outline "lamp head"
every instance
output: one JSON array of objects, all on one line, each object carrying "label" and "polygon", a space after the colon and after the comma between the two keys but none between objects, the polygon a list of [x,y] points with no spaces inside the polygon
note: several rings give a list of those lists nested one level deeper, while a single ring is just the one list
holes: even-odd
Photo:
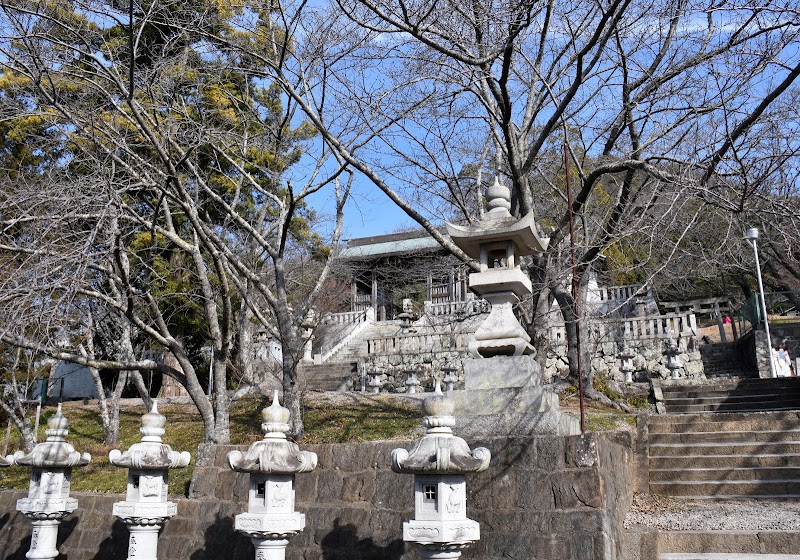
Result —
[{"label": "lamp head", "polygon": [[745,238],[751,241],[757,240],[759,236],[759,232],[758,228],[748,228],[745,233]]}]

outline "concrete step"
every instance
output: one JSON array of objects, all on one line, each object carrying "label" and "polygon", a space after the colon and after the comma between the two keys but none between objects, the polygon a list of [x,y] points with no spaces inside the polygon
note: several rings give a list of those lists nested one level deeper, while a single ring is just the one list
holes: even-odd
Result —
[{"label": "concrete step", "polygon": [[752,397],[760,395],[769,395],[790,393],[791,394],[800,394],[800,385],[794,384],[773,384],[750,387],[742,387],[736,386],[731,388],[714,384],[701,387],[695,387],[683,390],[667,389],[662,388],[662,393],[666,399],[687,398],[701,398],[727,396],[740,398],[747,397]]},{"label": "concrete step", "polygon": [[800,454],[763,454],[744,456],[732,454],[726,455],[698,455],[676,456],[649,456],[649,469],[676,470],[694,468],[731,468],[776,467],[797,467],[800,463]]},{"label": "concrete step", "polygon": [[793,429],[791,430],[775,430],[755,431],[751,430],[721,431],[716,430],[702,431],[691,431],[668,433],[650,433],[648,440],[650,444],[679,444],[724,443],[728,442],[739,443],[749,442],[753,443],[762,442],[790,442],[795,441],[800,442],[800,430]]},{"label": "concrete step", "polygon": [[749,481],[766,480],[800,480],[800,466],[788,466],[784,467],[759,467],[729,468],[725,467],[717,468],[688,468],[676,470],[672,469],[649,469],[649,479],[652,482],[726,481],[731,480],[740,481],[745,480]]},{"label": "concrete step", "polygon": [[756,496],[762,498],[766,496],[795,496],[800,497],[800,480],[781,480],[762,480],[756,481],[750,480],[694,481],[683,482],[667,481],[651,481],[649,485],[651,493],[679,497],[690,497],[723,498]]},{"label": "concrete step", "polygon": [[800,399],[782,400],[774,399],[776,400],[760,401],[755,400],[739,403],[722,403],[700,404],[683,405],[679,404],[671,404],[668,400],[664,403],[668,414],[696,413],[707,412],[740,412],[779,411],[800,410]]},{"label": "concrete step", "polygon": [[661,433],[691,431],[756,430],[763,430],[792,429],[800,426],[800,411],[763,411],[762,412],[742,413],[731,412],[725,413],[704,413],[673,415],[658,415],[650,416],[648,423],[650,433]]},{"label": "concrete step", "polygon": [[679,456],[705,456],[728,455],[748,456],[782,454],[789,454],[800,455],[800,442],[768,441],[764,442],[737,442],[705,443],[649,444],[649,456],[654,457]]},{"label": "concrete step", "polygon": [[657,558],[660,560],[800,560],[800,555],[794,554],[773,554],[751,553],[660,553]]},{"label": "concrete step", "polygon": [[713,559],[738,560],[746,558],[756,560],[800,560],[800,554],[796,554],[800,549],[800,533],[793,531],[663,531],[656,536],[658,558],[665,560],[709,560]]}]

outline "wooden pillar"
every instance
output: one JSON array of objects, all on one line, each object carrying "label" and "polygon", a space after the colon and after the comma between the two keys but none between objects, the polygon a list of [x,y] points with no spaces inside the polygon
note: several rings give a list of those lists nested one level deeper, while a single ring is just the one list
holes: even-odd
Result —
[{"label": "wooden pillar", "polygon": [[357,280],[355,275],[353,275],[351,283],[351,307],[350,311],[353,312],[357,311]]},{"label": "wooden pillar", "polygon": [[374,268],[372,271],[371,288],[371,304],[376,314],[376,319],[380,320],[378,312],[378,293],[377,276],[377,272]]}]

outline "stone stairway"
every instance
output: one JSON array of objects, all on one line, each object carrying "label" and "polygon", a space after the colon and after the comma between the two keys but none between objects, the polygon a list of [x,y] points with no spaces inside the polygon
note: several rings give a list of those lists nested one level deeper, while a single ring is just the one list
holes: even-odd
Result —
[{"label": "stone stairway", "polygon": [[755,379],[717,379],[710,383],[699,385],[689,385],[663,384],[660,388],[661,398],[667,414],[716,412],[755,412],[793,410],[800,409],[800,378]]},{"label": "stone stairway", "polygon": [[706,344],[699,347],[705,375],[707,379],[720,378],[746,378],[757,377],[757,372],[745,364],[742,360],[738,351],[735,346],[734,342],[728,343]]},{"label": "stone stairway", "polygon": [[649,493],[702,499],[767,498],[790,499],[800,498],[800,412],[780,412],[688,414],[650,416],[648,422]]},{"label": "stone stairway", "polygon": [[400,322],[391,321],[393,322],[379,322],[368,325],[358,333],[344,346],[337,351],[328,359],[327,363],[347,363],[363,361],[367,356],[367,341],[371,339],[396,335],[401,331]]}]

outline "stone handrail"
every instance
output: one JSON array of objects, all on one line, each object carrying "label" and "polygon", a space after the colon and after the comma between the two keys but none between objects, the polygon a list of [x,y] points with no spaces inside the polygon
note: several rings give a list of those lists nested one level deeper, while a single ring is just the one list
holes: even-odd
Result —
[{"label": "stone handrail", "polygon": [[467,350],[472,333],[466,332],[457,332],[455,333],[413,333],[369,339],[367,341],[367,351],[369,355],[416,353],[434,353],[438,351],[459,350]]},{"label": "stone handrail", "polygon": [[330,315],[326,320],[334,324],[347,326],[349,330],[336,344],[320,356],[321,363],[324,363],[340,350],[346,346],[350,341],[370,323],[374,321],[375,313],[373,308],[370,307],[363,311],[339,313]]},{"label": "stone handrail", "polygon": [[463,314],[467,316],[480,312],[480,308],[481,300],[470,299],[465,301],[451,301],[440,303],[436,303],[429,301],[424,302],[425,315],[433,316],[455,316],[459,314]]},{"label": "stone handrail", "polygon": [[332,324],[344,325],[349,324],[357,324],[367,320],[367,309],[362,311],[356,311],[337,313],[332,314],[327,317],[325,321]]}]

